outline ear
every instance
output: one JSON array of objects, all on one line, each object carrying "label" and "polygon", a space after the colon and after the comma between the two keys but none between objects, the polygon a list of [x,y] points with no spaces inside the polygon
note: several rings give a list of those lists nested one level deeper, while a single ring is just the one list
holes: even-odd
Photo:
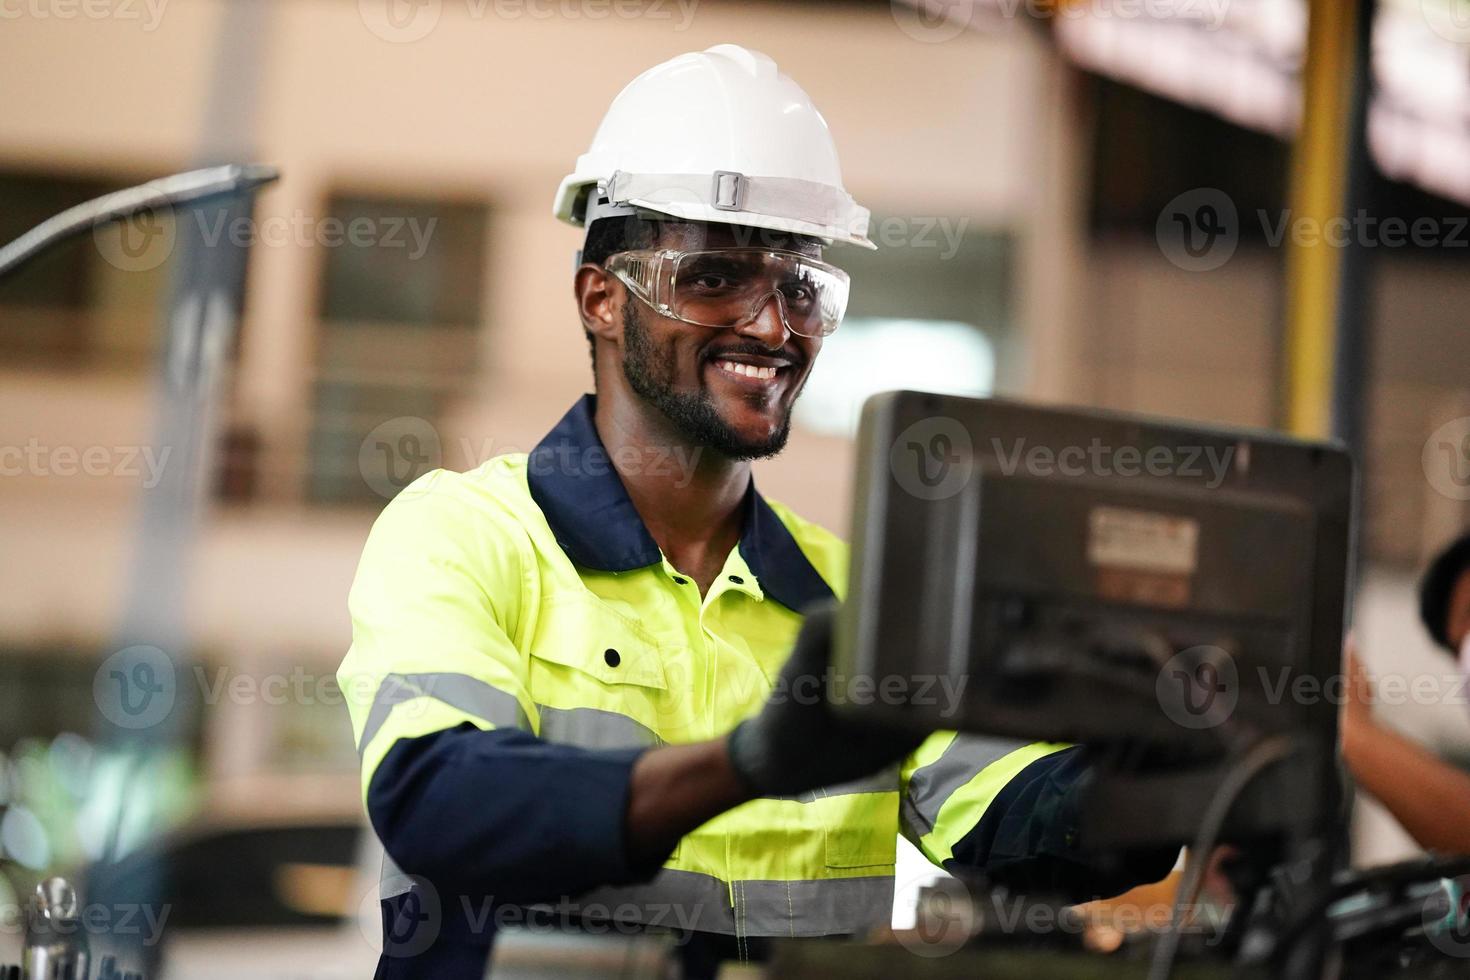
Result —
[{"label": "ear", "polygon": [[596,337],[617,344],[621,338],[621,307],[628,297],[621,282],[603,268],[592,263],[585,263],[577,269],[574,278],[574,290],[582,323],[585,329]]}]

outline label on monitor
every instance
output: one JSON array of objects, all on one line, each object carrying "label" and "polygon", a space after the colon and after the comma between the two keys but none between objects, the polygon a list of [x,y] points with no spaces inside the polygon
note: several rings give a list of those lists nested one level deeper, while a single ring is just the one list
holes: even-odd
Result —
[{"label": "label on monitor", "polygon": [[1193,574],[1197,568],[1198,522],[1190,518],[1100,505],[1089,513],[1088,559],[1092,564],[1105,567],[1123,568],[1160,573]]},{"label": "label on monitor", "polygon": [[1199,524],[1193,519],[1164,514],[1106,506],[1093,508],[1089,514],[1088,559],[1095,568],[1094,584],[1105,598],[1149,605],[1181,606],[1189,602],[1191,579],[1197,567]]}]

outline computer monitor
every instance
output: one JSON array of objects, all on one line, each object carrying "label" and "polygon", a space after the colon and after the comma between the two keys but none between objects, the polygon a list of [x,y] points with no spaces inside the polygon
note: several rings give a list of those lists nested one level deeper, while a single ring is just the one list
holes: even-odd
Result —
[{"label": "computer monitor", "polygon": [[870,696],[837,698],[838,709],[898,726],[1090,744],[1105,758],[1147,760],[1101,786],[1088,833],[1094,846],[1129,847],[1188,840],[1233,748],[1276,733],[1296,739],[1304,751],[1261,778],[1233,811],[1230,827],[1243,833],[1322,828],[1338,794],[1334,760],[1353,480],[1349,456],[1332,445],[1107,412],[1043,408],[1002,400],[899,391],[872,397],[862,415],[849,592],[839,624],[834,666],[838,676],[871,676]]}]

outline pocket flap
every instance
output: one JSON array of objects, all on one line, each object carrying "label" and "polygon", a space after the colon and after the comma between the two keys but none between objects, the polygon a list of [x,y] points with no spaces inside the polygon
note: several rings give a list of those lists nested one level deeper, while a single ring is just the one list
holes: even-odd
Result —
[{"label": "pocket flap", "polygon": [[592,596],[561,596],[548,601],[540,613],[537,631],[529,652],[535,658],[575,669],[609,685],[628,684],[657,689],[667,689],[659,646],[652,636],[639,625],[614,611]]}]

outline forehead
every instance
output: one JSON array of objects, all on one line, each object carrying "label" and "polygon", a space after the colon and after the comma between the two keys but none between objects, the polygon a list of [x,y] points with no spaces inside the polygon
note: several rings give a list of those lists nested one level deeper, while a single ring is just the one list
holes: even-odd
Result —
[{"label": "forehead", "polygon": [[819,240],[786,232],[748,226],[708,222],[662,222],[657,227],[656,246],[684,251],[741,247],[761,247],[799,252],[818,259],[822,256],[823,246]]}]

